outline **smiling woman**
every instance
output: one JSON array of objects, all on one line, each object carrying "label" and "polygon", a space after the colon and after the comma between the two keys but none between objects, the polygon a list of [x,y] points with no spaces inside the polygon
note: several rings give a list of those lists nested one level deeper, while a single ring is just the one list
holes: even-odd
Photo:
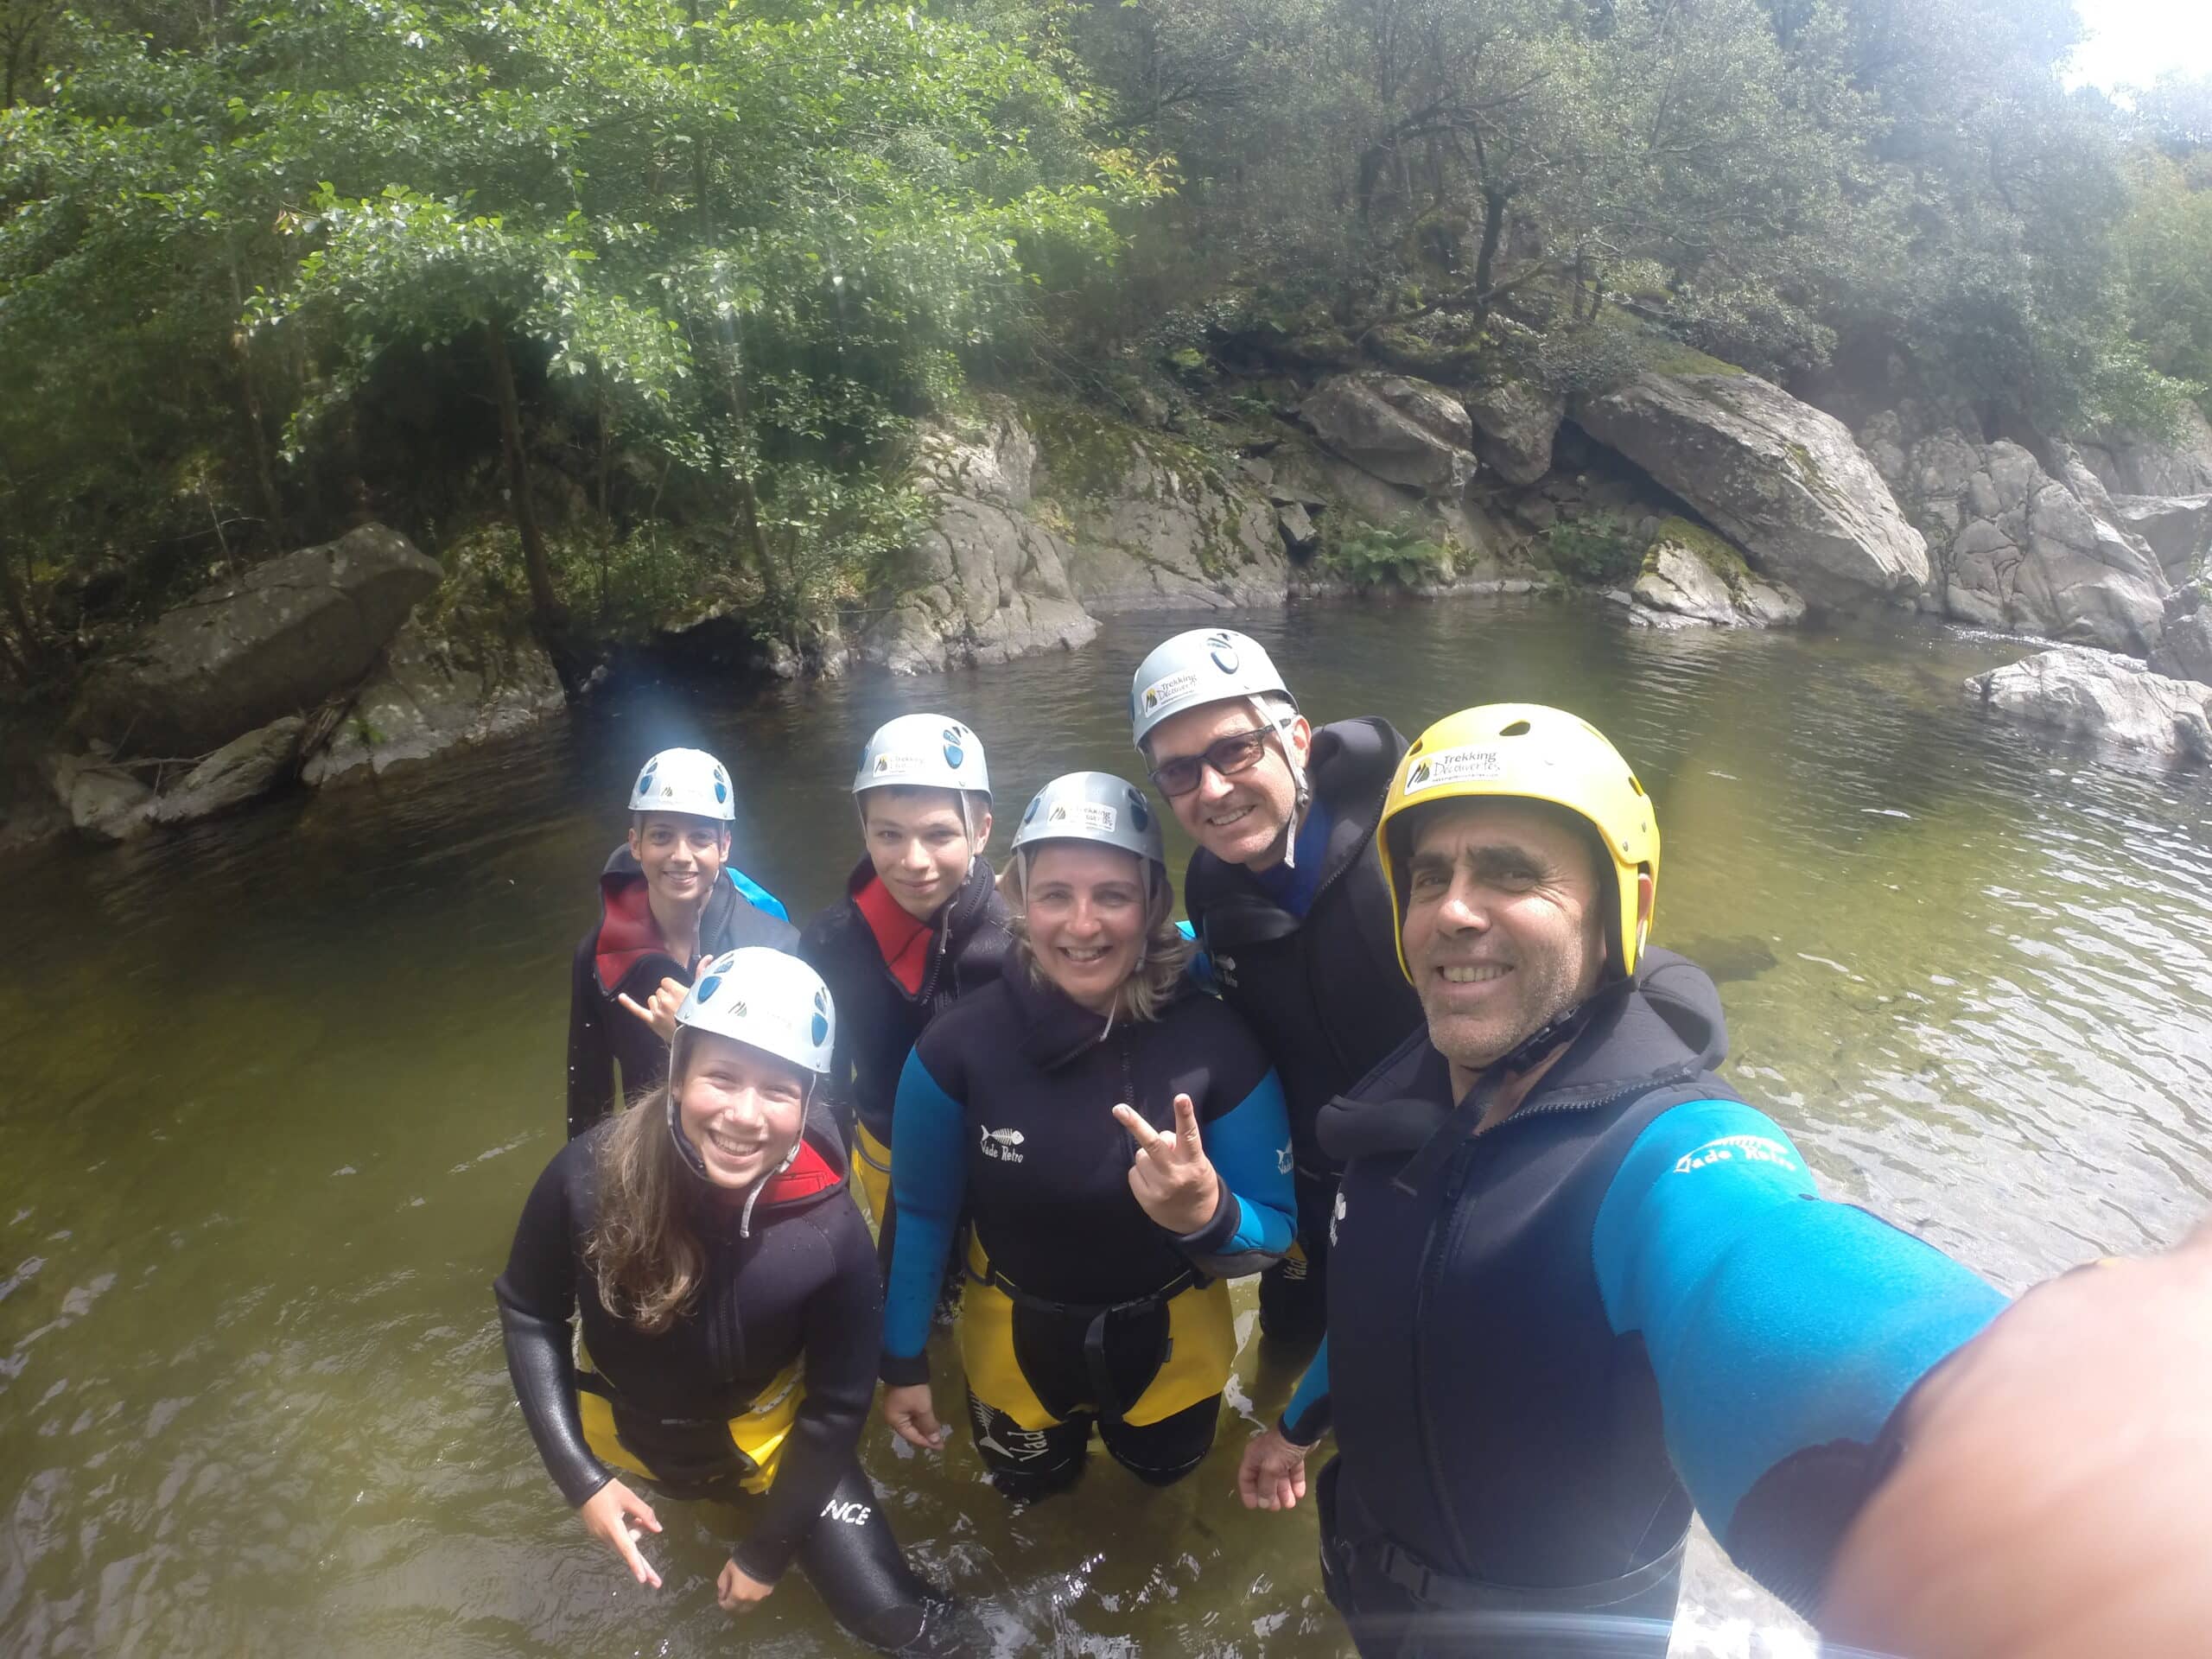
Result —
[{"label": "smiling woman", "polygon": [[1192,992],[1183,974],[1189,947],[1173,927],[1160,823],[1140,790],[1105,772],[1078,772],[1046,785],[1023,814],[1007,874],[1022,968],[952,1008],[924,1032],[901,1078],[894,1120],[893,1205],[899,1217],[885,1319],[885,1416],[900,1438],[927,1450],[944,1445],[923,1346],[958,1220],[971,1221],[959,1333],[976,1447],[994,1483],[1011,1497],[1038,1497],[1072,1484],[1084,1467],[1094,1425],[1114,1458],[1148,1484],[1168,1484],[1192,1471],[1211,1447],[1235,1348],[1224,1278],[1259,1270],[1281,1256],[1290,1240],[1290,1144],[1281,1087],[1248,1028],[1219,1001]]}]

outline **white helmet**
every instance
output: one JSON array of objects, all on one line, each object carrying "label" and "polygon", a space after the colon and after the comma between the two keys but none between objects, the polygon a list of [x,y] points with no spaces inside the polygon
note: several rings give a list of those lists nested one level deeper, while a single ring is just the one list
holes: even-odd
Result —
[{"label": "white helmet", "polygon": [[898,716],[878,728],[864,747],[851,790],[856,795],[875,787],[897,786],[945,789],[990,798],[991,791],[983,747],[975,733],[963,722],[947,716],[925,713]]},{"label": "white helmet", "polygon": [[[678,1045],[685,1030],[710,1032],[762,1051],[819,1078],[830,1071],[836,1018],[830,991],[816,970],[796,957],[767,947],[752,946],[728,951],[705,965],[676,1014]],[[671,1076],[678,1075],[672,1044]]]},{"label": "white helmet", "polygon": [[1158,817],[1141,790],[1117,777],[1100,772],[1077,772],[1052,780],[1032,799],[1013,838],[1012,849],[1018,858],[1028,849],[1048,841],[1075,840],[1106,845],[1133,854],[1166,873],[1164,839]]},{"label": "white helmet", "polygon": [[734,818],[734,792],[728,772],[715,757],[699,749],[675,748],[660,752],[647,761],[639,773],[630,797],[629,809],[632,813],[657,811],[701,817],[728,823]]},{"label": "white helmet", "polygon": [[1295,702],[1265,650],[1247,635],[1224,628],[1191,630],[1164,641],[1145,658],[1134,676],[1131,694],[1133,741],[1141,752],[1151,730],[1164,720],[1192,708],[1229,699],[1253,700],[1273,694]]}]

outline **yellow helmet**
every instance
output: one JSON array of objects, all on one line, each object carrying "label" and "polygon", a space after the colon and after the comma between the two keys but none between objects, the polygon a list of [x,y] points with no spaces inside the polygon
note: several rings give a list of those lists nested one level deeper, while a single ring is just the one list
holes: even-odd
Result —
[{"label": "yellow helmet", "polygon": [[1413,742],[1393,778],[1378,825],[1377,849],[1390,893],[1401,967],[1412,978],[1402,941],[1405,887],[1401,875],[1408,810],[1441,801],[1479,798],[1522,798],[1552,803],[1591,824],[1610,859],[1620,915],[1609,937],[1611,961],[1633,974],[1646,929],[1639,924],[1637,874],[1648,873],[1656,886],[1661,842],[1650,800],[1627,762],[1604,735],[1580,717],[1554,708],[1524,703],[1495,703],[1462,710],[1433,724]]}]

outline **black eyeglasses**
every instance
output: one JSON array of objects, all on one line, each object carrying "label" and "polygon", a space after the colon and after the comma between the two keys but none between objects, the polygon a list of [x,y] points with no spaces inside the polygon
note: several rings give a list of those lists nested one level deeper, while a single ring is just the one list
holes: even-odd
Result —
[{"label": "black eyeglasses", "polygon": [[1173,799],[1190,793],[1198,786],[1204,769],[1210,768],[1223,779],[1241,773],[1255,766],[1263,754],[1268,728],[1262,727],[1227,735],[1212,742],[1199,755],[1173,758],[1147,774],[1164,796]]}]

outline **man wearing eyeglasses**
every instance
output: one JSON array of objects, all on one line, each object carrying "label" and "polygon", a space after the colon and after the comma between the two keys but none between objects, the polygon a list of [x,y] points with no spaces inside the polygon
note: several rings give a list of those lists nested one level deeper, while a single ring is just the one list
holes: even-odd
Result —
[{"label": "man wearing eyeglasses", "polygon": [[1183,901],[1219,994],[1256,1030],[1282,1082],[1291,1113],[1299,1242],[1261,1281],[1262,1334],[1290,1348],[1317,1342],[1324,1329],[1328,1219],[1338,1173],[1313,1138],[1319,1109],[1390,1052],[1421,1020],[1421,1005],[1398,969],[1391,907],[1372,841],[1380,806],[1407,741],[1384,720],[1364,716],[1312,728],[1265,651],[1246,634],[1203,628],[1172,637],[1145,658],[1132,683],[1133,734],[1155,785],[1198,846],[1185,872]]}]

